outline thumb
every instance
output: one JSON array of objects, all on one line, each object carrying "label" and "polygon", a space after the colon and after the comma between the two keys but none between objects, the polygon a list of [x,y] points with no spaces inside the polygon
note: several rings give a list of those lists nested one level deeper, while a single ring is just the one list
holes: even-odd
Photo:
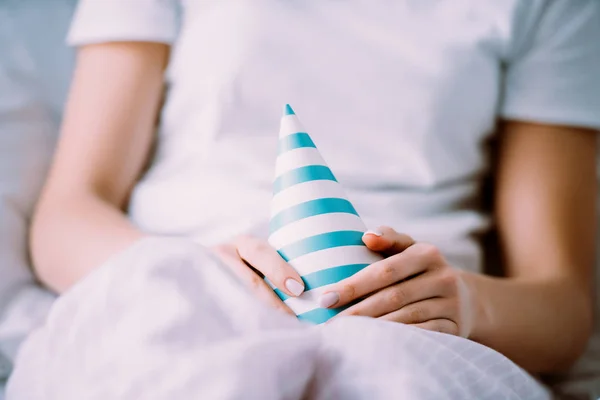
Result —
[{"label": "thumb", "polygon": [[376,229],[365,232],[363,236],[363,241],[370,250],[381,253],[388,256],[400,253],[415,243],[415,241],[408,235],[399,233],[389,227],[383,226]]}]

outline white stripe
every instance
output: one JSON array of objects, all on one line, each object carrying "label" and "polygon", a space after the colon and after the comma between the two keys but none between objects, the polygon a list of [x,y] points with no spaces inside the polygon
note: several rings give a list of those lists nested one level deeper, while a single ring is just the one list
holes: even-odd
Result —
[{"label": "white stripe", "polygon": [[296,315],[299,315],[312,310],[319,308],[317,302],[320,295],[333,285],[327,285],[305,292],[299,297],[290,297],[284,303],[294,311]]},{"label": "white stripe", "polygon": [[282,117],[281,121],[279,137],[282,138],[291,134],[301,132],[306,132],[304,128],[296,115],[286,115]]},{"label": "white stripe", "polygon": [[273,289],[274,289],[278,288],[267,278],[265,278],[265,282]]},{"label": "white stripe", "polygon": [[312,165],[327,165],[318,150],[312,147],[307,147],[303,148],[299,148],[284,152],[277,157],[275,172],[276,170],[276,177],[297,168]]},{"label": "white stripe", "polygon": [[302,276],[325,269],[340,266],[354,264],[370,264],[382,260],[381,256],[368,250],[365,246],[341,246],[322,250],[307,254],[292,260],[290,263],[295,270]]},{"label": "white stripe", "polygon": [[337,181],[323,180],[318,180],[301,183],[287,188],[273,196],[271,206],[271,218],[281,211],[295,205],[311,200],[322,198],[338,198],[347,199],[344,191],[341,185]]},{"label": "white stripe", "polygon": [[268,242],[277,250],[289,244],[308,237],[324,233],[345,230],[366,231],[366,227],[363,221],[357,215],[346,213],[327,213],[306,218],[287,224],[269,236]]}]

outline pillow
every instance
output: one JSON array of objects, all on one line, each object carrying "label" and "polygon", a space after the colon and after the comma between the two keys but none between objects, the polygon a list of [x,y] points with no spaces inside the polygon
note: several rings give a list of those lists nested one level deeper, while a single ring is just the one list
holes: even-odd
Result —
[{"label": "pillow", "polygon": [[65,99],[73,62],[72,50],[65,45],[64,41],[76,0],[4,0],[0,4],[0,100],[0,374],[7,372],[6,359],[12,359],[19,344],[28,332],[43,320],[54,297],[37,285],[30,269],[27,247],[29,220],[47,171],[58,134],[61,110]]}]

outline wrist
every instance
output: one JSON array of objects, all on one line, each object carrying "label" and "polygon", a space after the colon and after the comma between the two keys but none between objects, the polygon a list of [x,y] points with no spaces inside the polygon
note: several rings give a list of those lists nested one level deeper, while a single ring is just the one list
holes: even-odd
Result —
[{"label": "wrist", "polygon": [[465,303],[463,306],[465,322],[469,325],[469,332],[467,338],[475,341],[480,342],[481,338],[485,337],[485,332],[489,332],[492,328],[493,324],[493,320],[490,303],[484,288],[487,280],[494,279],[477,273],[464,271],[461,275],[462,280],[464,284],[466,294],[463,300]]}]

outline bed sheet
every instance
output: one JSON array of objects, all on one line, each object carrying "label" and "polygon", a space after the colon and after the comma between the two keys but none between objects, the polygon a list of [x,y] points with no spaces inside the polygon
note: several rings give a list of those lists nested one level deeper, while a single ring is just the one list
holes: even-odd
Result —
[{"label": "bed sheet", "polygon": [[31,335],[23,345],[7,388],[8,400],[55,400],[211,398],[228,399],[252,398],[269,399],[378,399],[401,398],[420,400],[468,399],[489,400],[513,399],[544,400],[550,398],[547,390],[524,371],[499,353],[469,340],[369,318],[347,317],[319,326],[308,325],[263,305],[234,278],[209,252],[193,242],[180,239],[151,238],[142,240],[95,271],[55,302],[43,327]]}]

